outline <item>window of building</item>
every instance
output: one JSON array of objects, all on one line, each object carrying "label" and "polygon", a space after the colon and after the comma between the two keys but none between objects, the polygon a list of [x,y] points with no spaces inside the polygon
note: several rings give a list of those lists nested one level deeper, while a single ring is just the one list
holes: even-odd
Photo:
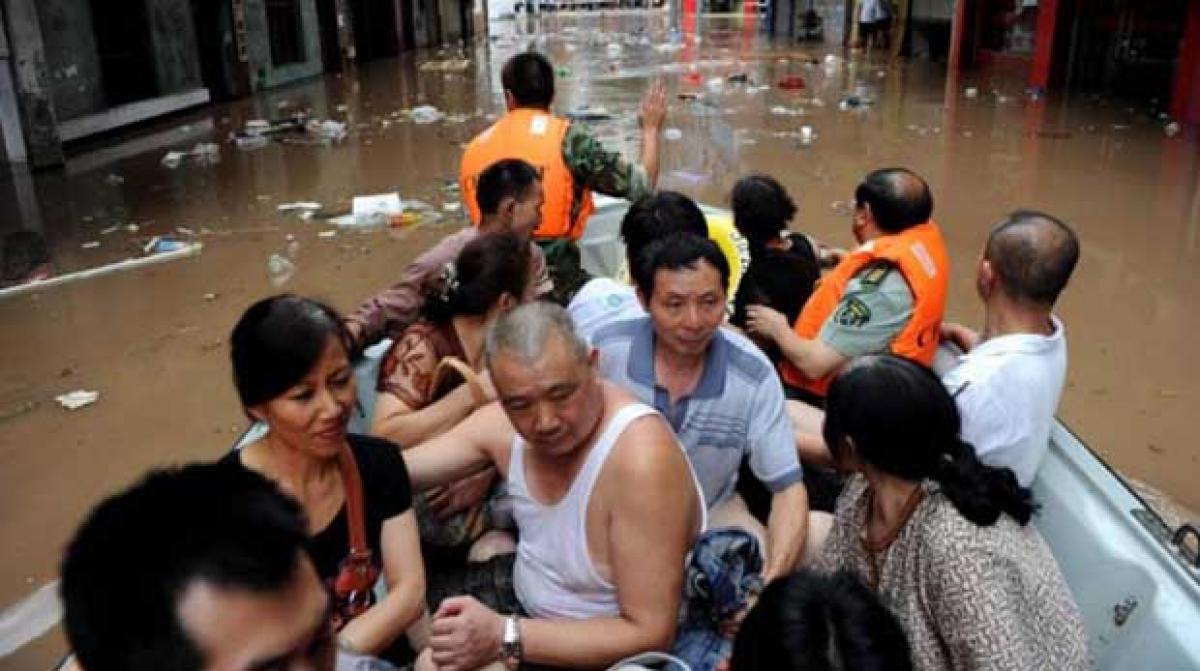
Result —
[{"label": "window of building", "polygon": [[303,39],[303,24],[298,0],[265,0],[271,54],[273,66],[281,66],[306,61]]}]

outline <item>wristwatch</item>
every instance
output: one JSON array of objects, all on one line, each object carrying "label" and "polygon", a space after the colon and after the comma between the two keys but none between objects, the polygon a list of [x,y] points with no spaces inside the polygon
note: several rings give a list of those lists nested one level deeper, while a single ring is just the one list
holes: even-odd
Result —
[{"label": "wristwatch", "polygon": [[501,649],[500,660],[508,670],[515,671],[519,668],[523,657],[523,650],[518,616],[514,614],[509,616],[505,620]]}]

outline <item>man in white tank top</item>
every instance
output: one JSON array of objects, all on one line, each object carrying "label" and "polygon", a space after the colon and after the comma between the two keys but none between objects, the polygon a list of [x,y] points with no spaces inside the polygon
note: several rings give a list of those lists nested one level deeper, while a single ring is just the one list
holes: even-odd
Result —
[{"label": "man in white tank top", "polygon": [[514,587],[524,614],[500,614],[467,596],[444,600],[434,615],[429,648],[417,668],[463,671],[501,664],[508,667],[602,668],[636,653],[671,648],[680,602],[686,555],[705,524],[705,511],[698,481],[666,422],[656,412],[598,376],[595,353],[576,333],[566,312],[556,305],[540,302],[521,306],[497,321],[486,342],[488,369],[500,403],[483,408],[445,434],[404,453],[412,484],[419,491],[447,483],[493,465],[507,481],[520,538],[514,572]]}]

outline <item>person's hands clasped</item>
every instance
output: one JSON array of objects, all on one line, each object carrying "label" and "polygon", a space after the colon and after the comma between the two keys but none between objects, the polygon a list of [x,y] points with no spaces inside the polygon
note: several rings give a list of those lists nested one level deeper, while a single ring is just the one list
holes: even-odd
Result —
[{"label": "person's hands clasped", "polygon": [[777,342],[781,336],[791,328],[785,315],[769,307],[762,305],[751,305],[746,307],[746,329],[751,333]]},{"label": "person's hands clasped", "polygon": [[979,334],[973,330],[961,324],[949,322],[944,322],[941,327],[941,340],[951,342],[964,352],[969,352],[977,346],[979,339]]},{"label": "person's hands clasped", "polygon": [[660,80],[656,80],[648,91],[641,104],[639,114],[639,119],[642,129],[657,133],[664,125],[667,112],[666,92],[664,83]]},{"label": "person's hands clasped", "polygon": [[439,671],[468,671],[482,667],[499,659],[503,636],[504,618],[472,597],[462,596],[445,599],[433,617],[429,646],[432,653],[432,660]]}]

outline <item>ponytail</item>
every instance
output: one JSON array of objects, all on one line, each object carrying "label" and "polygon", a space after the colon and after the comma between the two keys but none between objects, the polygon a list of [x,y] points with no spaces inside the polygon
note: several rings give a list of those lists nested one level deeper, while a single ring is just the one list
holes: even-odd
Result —
[{"label": "ponytail", "polygon": [[960,514],[978,526],[990,526],[996,522],[1001,513],[1006,513],[1022,526],[1027,524],[1036,508],[1029,489],[1020,486],[1014,473],[1010,469],[990,467],[979,460],[973,447],[955,437],[945,448],[932,476]]}]

